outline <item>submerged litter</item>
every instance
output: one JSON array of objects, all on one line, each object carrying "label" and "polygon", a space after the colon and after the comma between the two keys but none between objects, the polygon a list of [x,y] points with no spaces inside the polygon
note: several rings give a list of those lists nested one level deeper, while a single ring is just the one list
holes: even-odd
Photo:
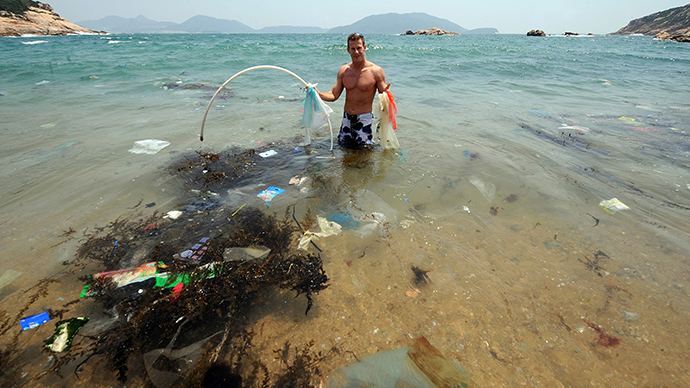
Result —
[{"label": "submerged litter", "polygon": [[271,251],[271,249],[264,246],[257,246],[255,247],[249,247],[245,248],[237,247],[226,248],[223,253],[223,259],[226,261],[248,261],[265,259]]},{"label": "submerged litter", "polygon": [[170,142],[160,140],[152,139],[145,140],[135,141],[134,146],[129,151],[130,153],[139,154],[155,154],[164,148],[170,145]]},{"label": "submerged litter", "polygon": [[268,188],[260,192],[257,196],[262,199],[268,204],[270,204],[271,200],[276,196],[286,191],[284,189],[272,186],[269,186]]},{"label": "submerged litter", "polygon": [[314,226],[313,226],[307,231],[304,234],[300,239],[298,249],[307,250],[307,247],[312,240],[318,240],[319,237],[326,237],[339,234],[341,231],[341,226],[335,222],[329,221],[325,218],[320,216],[316,216],[317,221]]},{"label": "submerged litter", "polygon": [[484,196],[488,202],[492,202],[495,196],[495,185],[491,183],[486,183],[480,178],[475,175],[471,175],[468,179],[480,192]]},{"label": "submerged litter", "polygon": [[52,351],[58,353],[69,349],[75,336],[80,329],[89,321],[89,317],[78,317],[60,321],[56,324],[56,328],[53,335],[46,341],[46,347]]},{"label": "submerged litter", "polygon": [[331,388],[365,387],[378,388],[401,387],[430,388],[446,387],[469,388],[475,386],[467,373],[460,365],[447,359],[423,337],[418,337],[412,347],[403,348],[385,351],[362,357],[358,363],[335,370],[329,377],[325,386]]},{"label": "submerged litter", "polygon": [[616,198],[613,198],[609,200],[605,200],[601,201],[599,205],[603,208],[608,212],[612,214],[618,211],[630,209],[627,205],[624,204]]},{"label": "submerged litter", "polygon": [[10,269],[11,270],[6,270],[0,278],[0,290],[1,290],[12,282],[18,278],[23,275],[23,272],[18,271]]},{"label": "submerged litter", "polygon": [[37,327],[49,321],[50,321],[50,317],[47,312],[43,312],[29,317],[24,318],[20,320],[20,325],[23,331],[28,329],[32,329]]}]

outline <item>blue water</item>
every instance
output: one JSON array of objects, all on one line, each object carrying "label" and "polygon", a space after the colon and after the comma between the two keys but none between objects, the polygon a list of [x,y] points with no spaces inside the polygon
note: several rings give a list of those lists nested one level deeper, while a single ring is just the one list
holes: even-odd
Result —
[{"label": "blue water", "polygon": [[[325,254],[335,289],[344,294],[376,295],[377,274],[340,265],[350,257],[382,263],[392,279],[403,281],[410,264],[428,266],[435,291],[426,297],[437,323],[439,310],[449,319],[443,329],[427,329],[430,311],[420,304],[404,305],[410,315],[388,322],[387,338],[363,333],[349,340],[358,353],[397,344],[409,333],[425,333],[458,359],[484,386],[518,386],[529,381],[535,386],[587,386],[578,371],[585,368],[606,377],[592,379],[598,386],[637,386],[648,380],[677,386],[687,384],[687,330],[690,242],[690,45],[637,36],[558,37],[532,38],[515,35],[478,35],[439,37],[367,35],[367,59],[383,67],[399,108],[397,135],[403,149],[396,152],[375,151],[371,170],[347,167],[344,150],[328,151],[327,140],[317,141],[316,155],[337,183],[327,198],[313,199],[313,211],[326,216],[349,205],[387,214],[388,222],[384,237],[363,237],[354,230],[330,240],[332,254]],[[257,70],[241,76],[228,85],[232,91],[212,104],[202,143],[198,139],[203,114],[214,90],[235,73],[255,65],[282,66],[325,91],[333,85],[338,67],[349,60],[342,35],[188,35],[123,34],[102,36],[0,38],[0,177],[0,271],[15,270],[25,274],[0,294],[6,302],[39,279],[60,272],[60,262],[71,259],[78,241],[55,245],[66,229],[82,231],[118,218],[139,201],[156,202],[159,212],[176,209],[179,186],[160,170],[176,155],[198,149],[222,150],[230,146],[269,148],[276,141],[300,143],[303,90],[298,80],[278,70]],[[578,317],[601,321],[623,336],[624,355],[637,355],[638,363],[590,347],[592,332]],[[352,327],[368,327],[380,305],[363,302],[355,308],[326,293],[320,303],[348,310]],[[128,153],[135,140],[158,139],[172,143],[154,156]],[[612,258],[601,275],[593,277],[581,261],[599,249]],[[265,175],[245,191],[286,184],[294,171]],[[330,347],[328,330],[344,325],[333,317],[316,317],[305,327],[323,327],[323,342]],[[598,203],[615,197],[630,208],[609,215]],[[297,194],[275,197],[271,211],[293,205]],[[548,341],[559,343],[567,354],[594,353],[575,357],[574,365],[563,365],[565,356]],[[662,373],[646,366],[661,357],[672,372]],[[621,319],[620,310],[638,312],[640,321]],[[343,99],[332,104],[336,131]],[[637,296],[629,300],[606,280]],[[507,303],[511,324],[501,321]],[[571,293],[548,293],[569,285]],[[565,316],[569,333],[556,323]],[[448,298],[434,303],[435,292]],[[614,369],[618,374],[613,378],[603,371]],[[329,135],[321,127],[317,138]]]}]

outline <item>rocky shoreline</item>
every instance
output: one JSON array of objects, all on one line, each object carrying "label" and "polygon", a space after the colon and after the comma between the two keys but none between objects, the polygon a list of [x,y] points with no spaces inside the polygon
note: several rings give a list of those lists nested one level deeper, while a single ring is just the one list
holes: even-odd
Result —
[{"label": "rocky shoreline", "polygon": [[49,4],[37,2],[35,6],[30,7],[23,15],[13,14],[6,11],[0,11],[0,36],[44,35],[92,34],[104,34],[107,32],[101,31],[96,31],[83,27],[77,25],[68,21],[53,11],[53,9]]},{"label": "rocky shoreline", "polygon": [[[690,38],[690,4],[687,5],[652,14],[638,19],[633,20],[626,26],[611,34],[614,35],[624,35],[639,34],[655,36],[660,39],[666,39],[680,41],[688,41]],[[663,38],[656,36],[665,32],[668,36],[662,34]]]},{"label": "rocky shoreline", "polygon": [[407,30],[403,35],[461,35],[458,33],[444,30],[436,27],[432,27],[431,29],[427,30],[419,30],[415,32],[411,30]]}]

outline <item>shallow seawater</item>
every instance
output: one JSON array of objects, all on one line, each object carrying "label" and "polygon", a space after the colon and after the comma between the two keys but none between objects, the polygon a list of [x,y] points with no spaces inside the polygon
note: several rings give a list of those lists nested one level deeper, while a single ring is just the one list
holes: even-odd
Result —
[{"label": "shallow seawater", "polygon": [[[314,307],[305,315],[306,300],[276,289],[246,317],[255,351],[273,372],[285,367],[274,352],[289,342],[293,351],[314,340],[314,349],[330,354],[318,367],[323,377],[363,355],[410,345],[412,338],[423,335],[448,358],[463,366],[478,386],[681,386],[690,384],[688,362],[690,170],[689,46],[641,37],[548,38],[534,39],[518,36],[405,37],[369,36],[367,58],[383,67],[397,101],[400,150],[330,151],[327,127],[316,131],[312,145],[304,147],[301,114],[304,93],[298,80],[276,70],[257,70],[237,78],[210,109],[202,143],[198,138],[204,110],[216,88],[235,73],[253,65],[270,64],[285,67],[325,90],[333,84],[337,67],[348,60],[342,36],[320,35],[210,35],[113,35],[35,38],[2,38],[0,45],[9,58],[0,65],[0,173],[3,183],[0,189],[0,274],[11,280],[0,289],[0,307],[7,320],[61,308],[65,317],[91,313],[93,325],[105,318],[89,300],[63,308],[77,297],[85,284],[75,277],[107,269],[93,263],[81,272],[69,265],[86,234],[119,218],[142,218],[184,208],[198,195],[166,169],[183,155],[236,148],[279,151],[270,167],[214,197],[229,210],[251,205],[282,217],[293,209],[298,220],[308,211],[324,217],[351,214],[360,222],[345,225],[341,234],[316,240],[331,286],[314,296]],[[38,349],[54,328],[52,322],[18,335],[25,380],[40,374],[50,363],[49,354]],[[115,379],[105,382],[78,380],[66,367],[63,378],[50,376],[30,382],[40,386],[115,385]],[[172,143],[154,155],[129,153],[136,140],[159,139]],[[38,281],[47,277],[59,279],[29,310],[20,312]],[[287,189],[268,205],[255,195],[270,185]],[[609,214],[599,203],[615,197],[630,208]],[[597,328],[621,341],[617,346],[603,346]],[[147,372],[141,367],[133,373],[131,384],[144,384]],[[302,187],[287,184],[296,174],[310,178]],[[3,335],[1,348],[20,330],[18,324]],[[342,101],[333,104],[336,132]],[[426,272],[426,278],[416,278],[412,267]]]}]

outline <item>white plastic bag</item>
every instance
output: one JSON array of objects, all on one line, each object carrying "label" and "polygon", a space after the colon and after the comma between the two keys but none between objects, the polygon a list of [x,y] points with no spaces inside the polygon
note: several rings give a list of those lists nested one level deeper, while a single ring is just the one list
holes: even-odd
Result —
[{"label": "white plastic bag", "polygon": [[341,231],[341,225],[335,222],[329,221],[325,218],[317,215],[317,221],[314,226],[304,233],[299,242],[298,249],[307,250],[307,246],[312,240],[316,240],[319,237],[326,237],[339,234]]},{"label": "white plastic bag", "polygon": [[310,129],[317,128],[322,125],[328,123],[330,128],[330,120],[329,122],[330,115],[333,111],[319,96],[315,89],[315,85],[308,84],[307,89],[307,94],[305,98],[304,104],[302,124],[306,129],[305,140],[305,145],[311,144],[311,140]]},{"label": "white plastic bag", "polygon": [[397,127],[395,116],[397,113],[397,109],[391,91],[386,89],[386,92],[378,94],[376,104],[375,102],[374,116],[378,123],[379,124],[374,126],[379,128],[378,136],[379,136],[381,146],[385,149],[400,149],[400,144],[394,131]]}]

